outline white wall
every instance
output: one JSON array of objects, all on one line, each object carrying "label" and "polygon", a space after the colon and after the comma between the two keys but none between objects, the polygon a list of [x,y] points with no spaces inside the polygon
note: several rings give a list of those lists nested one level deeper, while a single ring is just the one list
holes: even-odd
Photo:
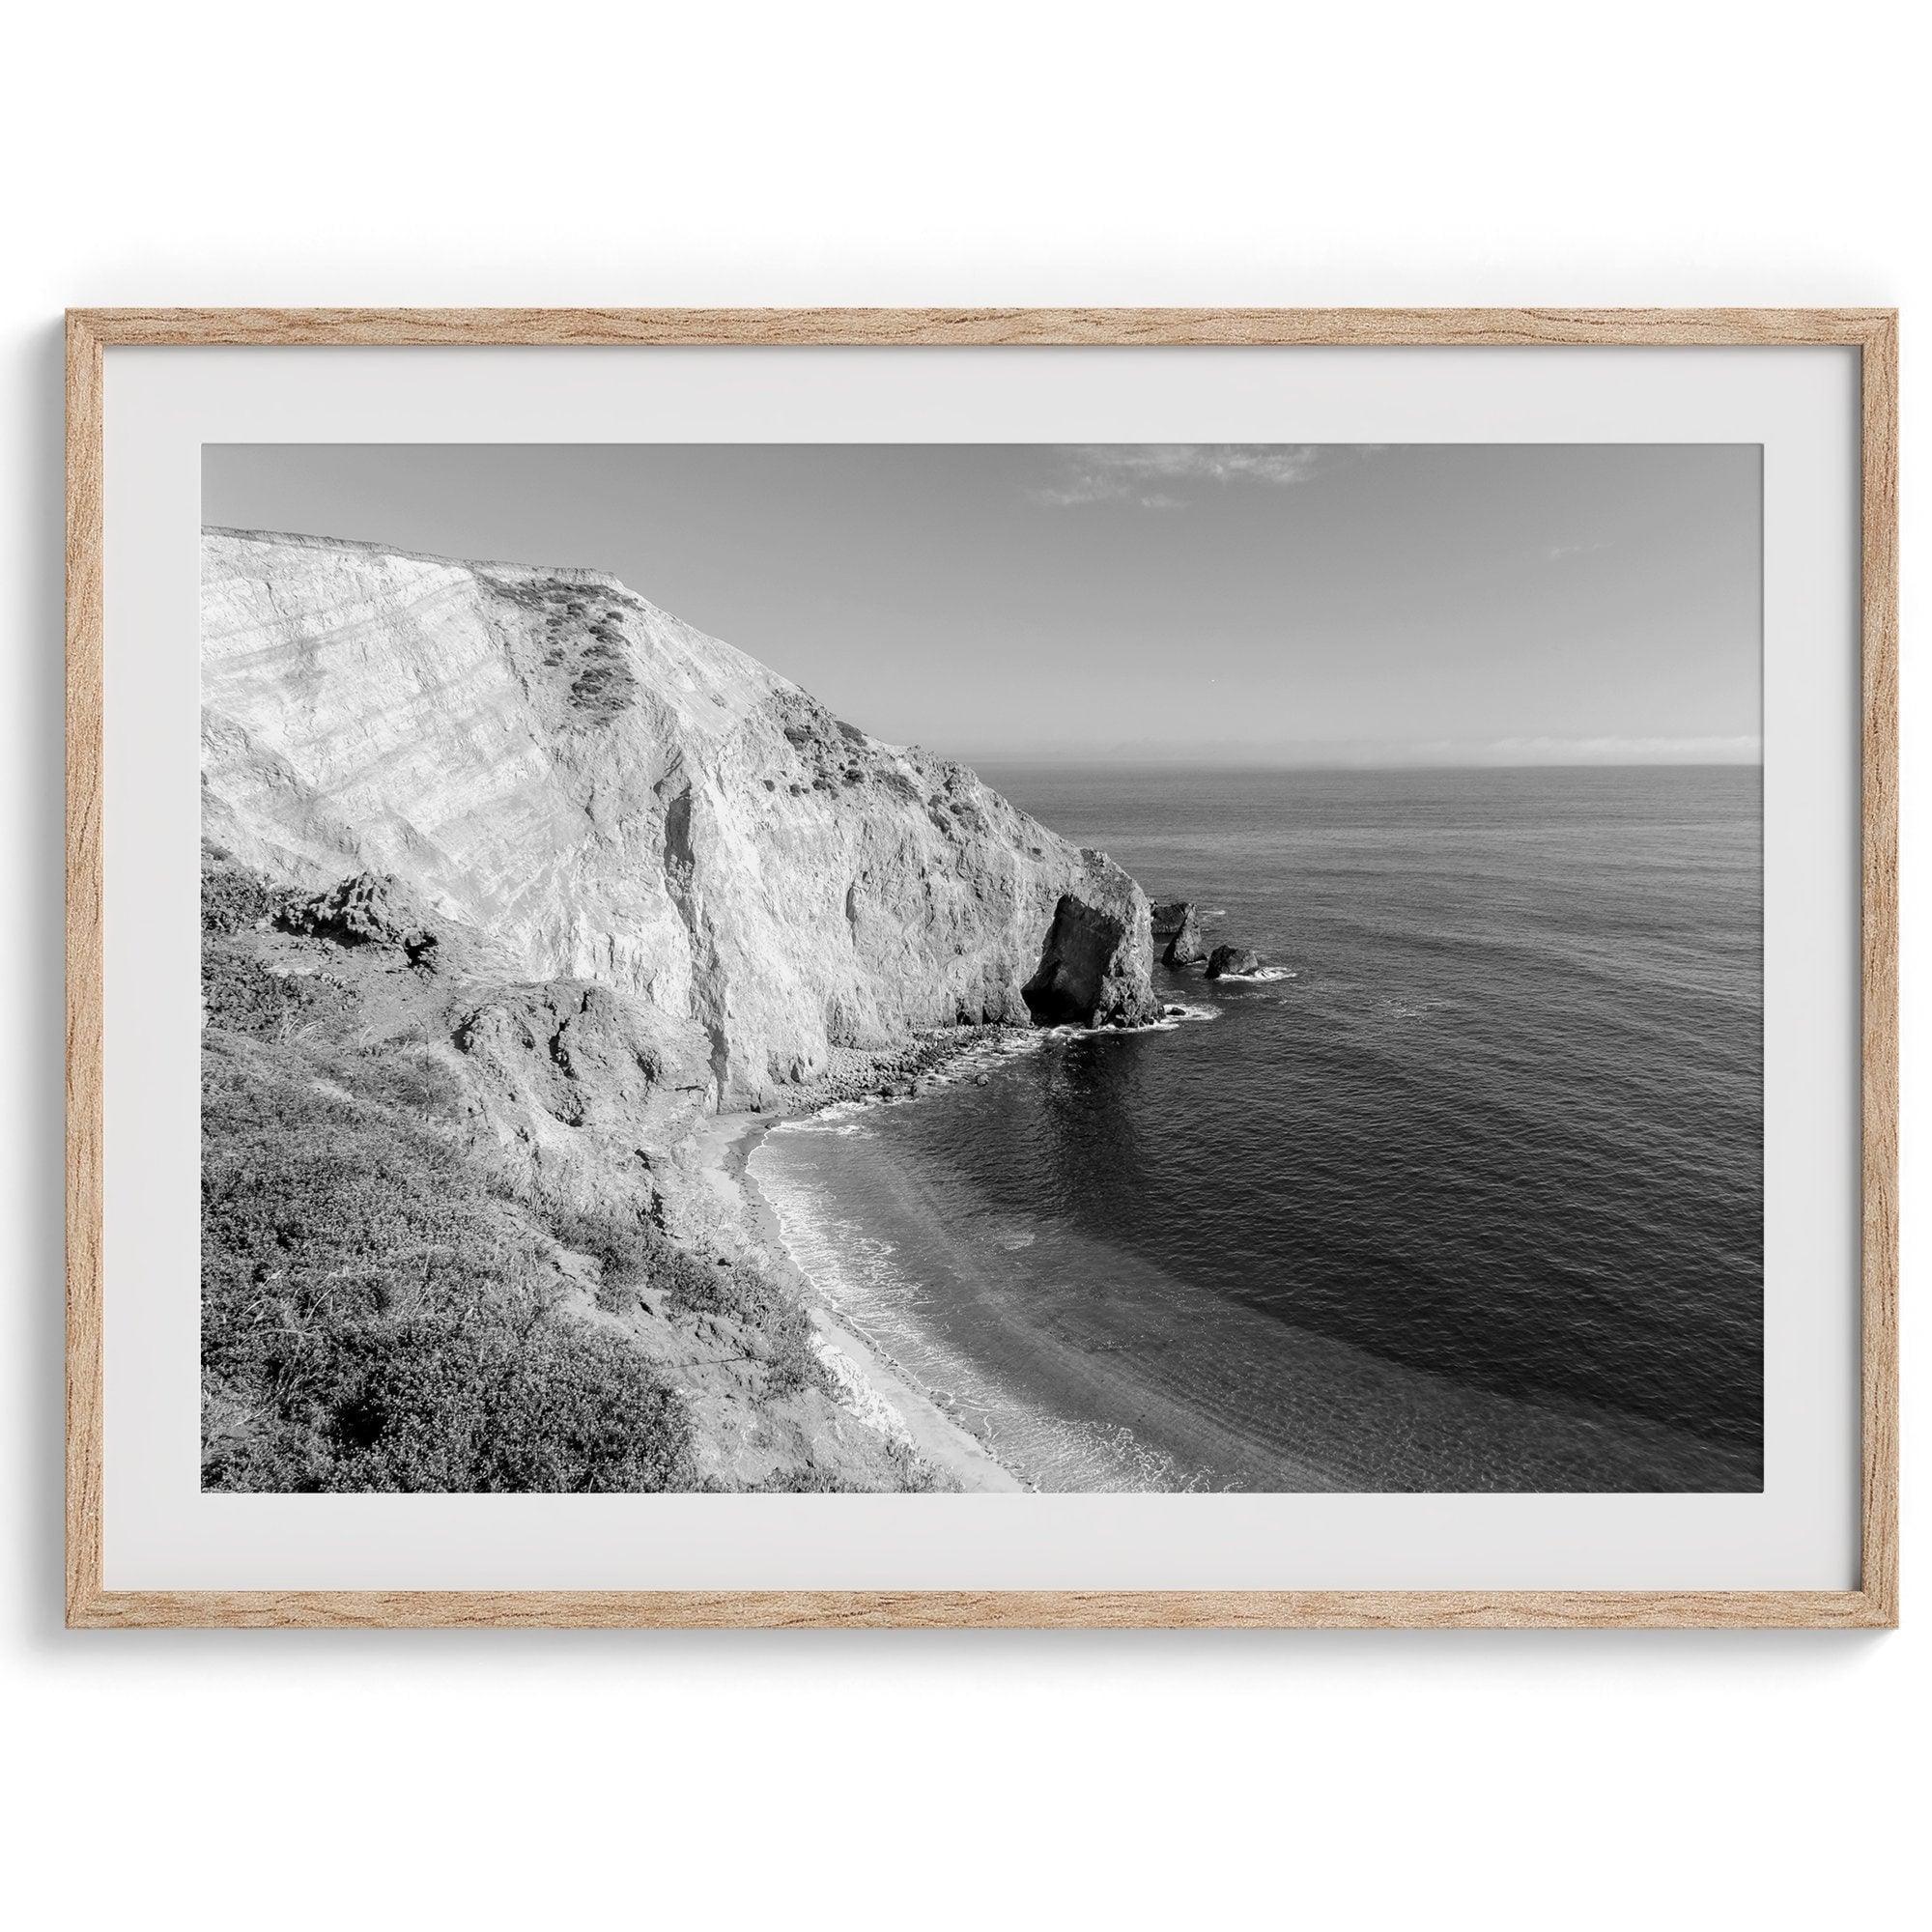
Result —
[{"label": "white wall", "polygon": [[[25,1924],[230,1927],[666,1923],[1601,1925],[1817,1922],[1906,1884],[1923,1824],[1902,1782],[1924,1749],[1929,1655],[1922,1628],[1891,1635],[703,1636],[65,1634],[58,1626],[58,839],[60,585],[59,310],[68,303],[1160,302],[1926,303],[1921,123],[1902,8],[1487,6],[696,7],[654,26],[639,7],[369,6],[109,5],[35,12],[10,29],[0,591],[6,602],[0,787],[20,830],[0,858],[0,999],[20,1078],[0,1179],[21,1243],[6,1298],[0,1449],[9,1558],[0,1656],[12,1774],[7,1891]],[[1907,314],[1908,479],[1920,442],[1913,314]],[[1908,1549],[1927,1532],[1908,1407]],[[1907,514],[1908,583],[1918,598],[1918,494]],[[1907,1293],[1925,1272],[1914,1226]]]}]

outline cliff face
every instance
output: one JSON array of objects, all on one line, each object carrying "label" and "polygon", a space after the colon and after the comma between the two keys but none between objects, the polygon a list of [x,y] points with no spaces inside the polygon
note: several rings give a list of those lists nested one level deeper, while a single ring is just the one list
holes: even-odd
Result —
[{"label": "cliff face", "polygon": [[239,1490],[915,1489],[957,1482],[851,1388],[778,1252],[747,1217],[704,1114],[773,1101],[789,1082],[911,1077],[941,1047],[907,1036],[946,1023],[1151,1017],[1149,907],[1136,885],[1101,856],[1069,847],[953,764],[879,743],[772,672],[594,574],[440,562],[345,543],[208,531],[203,542],[203,1476],[209,1488]]},{"label": "cliff face", "polygon": [[204,833],[241,862],[292,884],[320,890],[365,871],[401,880],[442,932],[454,923],[476,968],[505,981],[588,983],[643,1004],[684,1043],[714,1106],[762,1104],[777,1085],[816,1076],[836,1047],[881,1048],[920,1026],[1030,1018],[1135,1022],[1151,1017],[1149,906],[1136,884],[1103,856],[1070,847],[952,762],[878,742],[767,668],[593,572],[445,562],[324,540],[209,530],[203,553]]}]

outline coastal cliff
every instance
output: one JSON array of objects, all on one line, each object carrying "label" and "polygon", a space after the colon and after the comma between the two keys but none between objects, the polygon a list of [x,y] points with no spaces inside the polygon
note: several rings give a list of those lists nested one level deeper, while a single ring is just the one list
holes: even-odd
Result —
[{"label": "coastal cliff", "polygon": [[341,542],[209,530],[203,549],[204,832],[246,864],[316,888],[363,871],[401,878],[435,915],[463,925],[500,971],[528,980],[583,980],[637,999],[692,1036],[716,1107],[753,1106],[826,1070],[834,1048],[878,1049],[923,1026],[1030,1020],[1027,999],[1064,901],[1091,912],[1113,955],[1093,965],[1094,1006],[1058,1001],[1055,1017],[1133,1023],[1151,1018],[1149,908],[1135,882],[1101,855],[1072,848],[950,760],[882,743],[771,670],[594,572],[446,562]]},{"label": "coastal cliff", "polygon": [[880,1080],[911,1082],[960,1043],[1034,1023],[1135,1026],[1154,1017],[1148,901],[1120,867],[1060,839],[953,762],[878,741],[773,671],[593,572],[450,562],[345,542],[210,529],[203,537],[204,1480],[225,1488],[923,1488],[951,1480],[852,1380],[701,1143],[711,1115],[789,1109]]}]

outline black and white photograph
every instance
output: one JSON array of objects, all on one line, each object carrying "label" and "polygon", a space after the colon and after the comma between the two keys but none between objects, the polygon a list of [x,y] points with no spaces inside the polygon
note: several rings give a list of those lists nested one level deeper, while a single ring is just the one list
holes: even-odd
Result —
[{"label": "black and white photograph", "polygon": [[5,317],[6,906],[9,1580],[0,1694],[14,1779],[7,1894],[33,1932],[1889,1932],[1921,1897],[1932,1661],[1905,1574],[1932,1517],[1932,1408],[1909,1378],[1932,1242],[1929,980],[1932,688],[1906,642],[1932,578],[1914,318],[1932,297],[1917,17],[1861,0],[1793,22],[1744,6],[1174,7],[248,8],[15,10]]},{"label": "black and white photograph", "polygon": [[1908,1573],[1932,1519],[1932,1408],[1910,1374],[1932,1264],[1931,680],[1907,642],[1927,597],[1932,410],[1910,361],[1932,289],[1918,17],[1863,0],[1794,20],[1744,5],[1235,7],[258,7],[15,10],[7,283],[1,1009],[10,1021],[6,1334],[8,1897],[32,1932],[1888,1932],[1921,1918],[1932,1668]]},{"label": "black and white photograph", "polygon": [[208,444],[202,501],[202,1485],[229,1492],[1757,1492],[1764,1477],[1759,448],[1747,444]]}]

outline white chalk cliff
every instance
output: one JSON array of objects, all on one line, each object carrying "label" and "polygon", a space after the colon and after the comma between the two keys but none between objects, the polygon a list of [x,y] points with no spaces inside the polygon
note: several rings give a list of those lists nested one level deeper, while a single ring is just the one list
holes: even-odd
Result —
[{"label": "white chalk cliff", "polygon": [[591,982],[645,1003],[689,1045],[719,1108],[763,1103],[775,1086],[815,1077],[837,1047],[881,1048],[920,1028],[963,1021],[1081,1018],[1132,1024],[1151,1016],[1150,910],[1140,888],[1103,855],[1072,848],[952,761],[875,740],[773,671],[595,572],[441,560],[308,537],[207,530],[203,550],[204,832],[238,859],[289,883],[320,888],[360,872],[391,873],[506,980]]}]

